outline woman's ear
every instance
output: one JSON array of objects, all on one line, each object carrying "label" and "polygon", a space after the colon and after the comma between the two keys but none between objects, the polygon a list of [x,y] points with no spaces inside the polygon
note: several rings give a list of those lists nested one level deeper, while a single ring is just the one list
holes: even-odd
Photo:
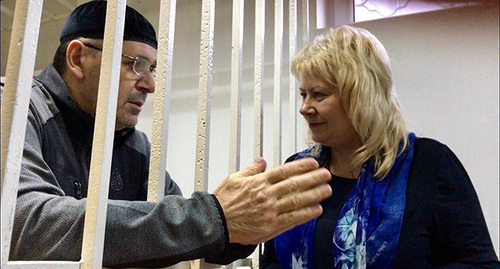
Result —
[{"label": "woman's ear", "polygon": [[78,79],[84,79],[84,65],[81,57],[85,57],[83,50],[85,46],[80,40],[72,40],[68,45],[66,53],[66,57],[67,71],[72,74]]}]

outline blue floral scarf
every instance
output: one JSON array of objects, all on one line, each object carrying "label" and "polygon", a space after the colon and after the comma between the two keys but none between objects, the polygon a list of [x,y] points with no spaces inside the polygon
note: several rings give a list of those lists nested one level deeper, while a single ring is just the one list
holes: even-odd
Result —
[{"label": "blue floral scarf", "polygon": [[[334,267],[339,269],[362,268],[390,268],[395,255],[398,240],[401,229],[406,199],[406,186],[413,155],[413,143],[416,136],[412,133],[408,134],[408,145],[396,160],[388,175],[382,180],[373,177],[374,171],[374,165],[373,160],[367,161],[363,166],[356,183],[346,201],[340,214],[333,233],[333,247]],[[281,234],[275,238],[275,248],[281,267],[294,269],[313,268],[313,242],[316,219]],[[317,149],[313,147],[297,154],[295,160],[307,157],[315,157],[319,163],[325,165],[324,154],[318,154]]]}]

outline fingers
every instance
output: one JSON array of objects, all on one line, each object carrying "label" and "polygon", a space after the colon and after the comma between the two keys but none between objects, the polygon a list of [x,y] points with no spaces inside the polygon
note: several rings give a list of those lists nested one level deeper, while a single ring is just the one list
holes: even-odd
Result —
[{"label": "fingers", "polygon": [[277,201],[277,208],[278,214],[283,214],[287,212],[292,212],[304,208],[318,204],[322,201],[330,196],[332,192],[331,187],[327,184],[323,184],[303,192],[292,193],[282,198]]},{"label": "fingers", "polygon": [[320,216],[323,212],[322,207],[318,204],[307,207],[293,211],[292,211],[278,215],[277,222],[282,228],[282,232],[290,229],[298,225],[302,224],[315,218]]},{"label": "fingers", "polygon": [[271,169],[262,175],[266,178],[269,183],[272,184],[279,182],[292,176],[305,173],[315,169],[319,167],[318,163],[312,158],[301,159],[296,161],[290,162],[278,167]]},{"label": "fingers", "polygon": [[331,179],[331,175],[329,171],[325,168],[321,168],[299,175],[297,175],[281,181],[275,184],[270,187],[270,193],[274,194],[278,197],[282,197],[294,192],[311,189],[316,186],[321,185],[327,182]]},{"label": "fingers", "polygon": [[261,157],[257,157],[252,164],[248,166],[236,173],[237,176],[243,177],[247,177],[255,175],[264,172],[266,168],[266,161]]},{"label": "fingers", "polygon": [[284,232],[296,226],[304,223],[320,216],[323,211],[320,205],[316,204],[311,206],[279,215],[276,220],[276,227],[272,233],[260,238],[256,238],[251,244],[256,244],[261,243],[267,241]]}]

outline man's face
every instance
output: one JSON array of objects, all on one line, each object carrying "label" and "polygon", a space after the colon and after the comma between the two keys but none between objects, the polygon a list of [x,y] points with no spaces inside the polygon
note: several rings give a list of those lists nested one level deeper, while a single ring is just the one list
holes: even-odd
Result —
[{"label": "man's face", "polygon": [[[120,130],[126,127],[133,127],[137,124],[139,115],[146,100],[148,93],[153,93],[155,89],[155,82],[152,73],[148,72],[145,76],[140,76],[135,73],[133,69],[134,61],[126,58],[122,56],[122,62],[120,76],[120,82],[117,106],[116,125],[115,129]],[[156,67],[157,54],[157,50],[150,46],[144,43],[133,41],[124,41],[123,46],[122,54],[134,57],[141,57],[146,59]]]},{"label": "man's face", "polygon": [[[122,56],[119,88],[115,129],[120,130],[127,127],[133,127],[137,124],[139,115],[146,100],[147,94],[154,92],[155,82],[152,73],[148,72],[143,76],[136,74],[133,68],[135,61]],[[156,60],[157,50],[150,46],[144,43],[133,41],[124,41],[123,44],[122,54],[133,57],[141,57],[146,59],[154,65],[156,65]],[[90,83],[94,86],[91,94],[96,105],[97,101],[97,90],[99,82],[100,62],[102,57],[96,57],[94,66],[90,73],[91,80]]]}]

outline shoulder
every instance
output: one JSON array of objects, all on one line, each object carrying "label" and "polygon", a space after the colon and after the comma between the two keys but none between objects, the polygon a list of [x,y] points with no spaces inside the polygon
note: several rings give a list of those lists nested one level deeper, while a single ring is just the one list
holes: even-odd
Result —
[{"label": "shoulder", "polygon": [[470,185],[470,179],[464,167],[458,158],[448,146],[436,140],[428,138],[416,138],[414,146],[414,155],[410,172],[410,177],[412,176],[421,183],[426,181],[435,186],[448,186],[447,188],[453,188],[460,185]]},{"label": "shoulder", "polygon": [[32,90],[30,100],[29,113],[35,115],[40,120],[42,124],[45,124],[48,120],[52,118],[60,112],[56,105],[53,99],[48,90],[44,87],[42,83],[41,83],[35,79],[32,79]]},{"label": "shoulder", "polygon": [[414,146],[415,150],[424,151],[428,153],[437,152],[439,152],[449,147],[446,146],[446,145],[434,139],[425,137],[416,137],[414,142]]},{"label": "shoulder", "polygon": [[416,138],[414,144],[414,161],[423,161],[429,164],[433,163],[436,164],[443,165],[443,163],[456,162],[460,163],[458,159],[451,149],[446,145],[434,139],[430,138],[425,138]]}]

